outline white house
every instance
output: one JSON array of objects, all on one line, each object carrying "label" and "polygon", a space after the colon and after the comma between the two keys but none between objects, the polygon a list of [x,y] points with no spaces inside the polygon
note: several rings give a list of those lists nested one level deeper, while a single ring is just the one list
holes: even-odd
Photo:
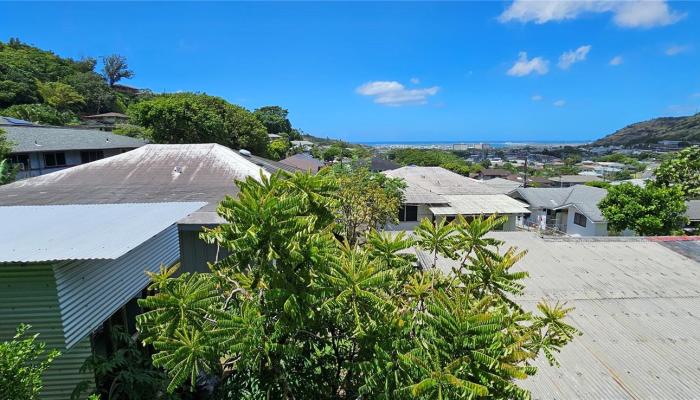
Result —
[{"label": "white house", "polygon": [[518,188],[510,195],[527,203],[530,213],[524,220],[524,224],[530,226],[541,229],[552,229],[573,236],[608,236],[607,223],[597,204],[607,195],[607,190],[600,188],[583,185],[576,185],[571,187],[561,188]]},{"label": "white house", "polygon": [[440,218],[444,218],[451,222],[457,215],[461,215],[468,219],[478,216],[495,214],[507,216],[508,220],[501,229],[506,230],[515,230],[517,217],[529,212],[526,205],[504,194],[499,190],[480,181],[460,175],[440,167],[426,167],[409,166],[383,172],[386,176],[404,179],[407,186],[404,193],[404,203],[400,210],[398,226],[391,226],[390,229],[409,230],[417,226],[422,219],[427,218],[433,221]]}]

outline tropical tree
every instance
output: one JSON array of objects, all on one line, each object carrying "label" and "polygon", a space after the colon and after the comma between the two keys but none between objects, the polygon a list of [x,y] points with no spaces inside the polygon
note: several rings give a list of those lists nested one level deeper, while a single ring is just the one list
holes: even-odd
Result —
[{"label": "tropical tree", "polygon": [[277,139],[279,140],[274,140],[270,142],[267,148],[267,154],[271,159],[276,160],[280,160],[286,157],[287,153],[291,147],[289,141],[285,139]]},{"label": "tropical tree", "polygon": [[123,79],[128,79],[133,77],[134,75],[133,71],[128,68],[127,61],[125,57],[117,54],[113,54],[108,56],[102,57],[103,65],[103,76],[111,88],[116,82],[117,82]]},{"label": "tropical tree", "polygon": [[[279,173],[238,182],[239,198],[225,198],[217,210],[227,223],[205,232],[201,237],[228,250],[226,257],[210,265],[211,272],[175,275],[175,269],[165,269],[154,275],[149,297],[139,302],[146,312],[137,318],[141,338],[155,349],[154,364],[163,367],[170,376],[170,392],[184,388],[196,390],[199,382],[218,382],[216,398],[348,399],[353,398],[391,399],[474,398],[529,398],[529,393],[516,382],[537,373],[531,362],[541,354],[555,364],[553,355],[577,335],[576,329],[563,322],[569,309],[564,306],[541,304],[538,312],[524,311],[514,302],[523,289],[521,280],[526,274],[513,267],[522,254],[514,249],[500,250],[500,242],[486,240],[478,234],[469,236],[478,239],[448,240],[446,245],[422,247],[405,234],[394,235],[369,230],[353,244],[335,235],[341,208],[340,181],[334,174]],[[416,268],[412,251],[428,252],[437,247],[436,269]],[[461,237],[458,227],[470,232],[465,219],[441,226],[446,230],[444,237]],[[459,265],[451,273],[443,263]]]},{"label": "tropical tree", "polygon": [[688,198],[700,198],[700,146],[693,146],[682,150],[670,158],[661,163],[655,172],[655,183],[663,187],[676,186],[680,187],[684,195]]},{"label": "tropical tree", "polygon": [[171,144],[194,143],[218,143],[236,149],[246,149],[258,155],[265,155],[269,141],[265,127],[246,109],[229,103],[223,99],[203,94],[188,93],[161,94],[129,106],[128,113],[133,123],[148,129],[154,142]]},{"label": "tropical tree", "polygon": [[608,187],[608,195],[599,203],[599,207],[608,222],[608,229],[614,232],[621,232],[627,229],[634,230],[637,234],[652,236],[678,234],[688,221],[685,215],[686,207],[682,185],[676,185],[669,187],[662,187],[651,184],[645,187],[641,187],[628,183]]},{"label": "tropical tree", "polygon": [[286,135],[293,131],[291,123],[287,117],[288,115],[288,110],[278,106],[266,106],[256,109],[253,113],[256,118],[264,125],[269,135],[270,134],[284,134]]},{"label": "tropical tree", "polygon": [[36,123],[60,126],[79,122],[77,117],[72,111],[59,111],[54,107],[47,104],[17,104],[0,111],[3,116],[12,117]]},{"label": "tropical tree", "polygon": [[26,333],[31,329],[31,325],[19,325],[13,339],[5,342],[0,342],[0,398],[18,400],[38,400],[42,387],[42,374],[60,354],[57,350],[47,351],[44,343],[37,341],[39,334],[30,335]]},{"label": "tropical tree", "polygon": [[84,98],[71,86],[65,83],[59,82],[50,82],[44,83],[37,81],[38,90],[44,102],[60,111],[65,111],[85,104]]},{"label": "tropical tree", "polygon": [[1,128],[0,130],[0,185],[14,181],[15,176],[17,169],[9,160],[9,154],[11,150],[11,145],[6,138],[5,133]]}]

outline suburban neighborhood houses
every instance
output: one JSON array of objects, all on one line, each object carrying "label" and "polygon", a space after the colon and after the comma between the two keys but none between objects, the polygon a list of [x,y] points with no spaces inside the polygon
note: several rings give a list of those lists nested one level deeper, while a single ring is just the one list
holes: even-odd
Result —
[{"label": "suburban neighborhood houses", "polygon": [[0,400],[700,400],[700,79],[700,2],[576,0],[483,0],[479,2],[127,2],[0,2],[0,319]]}]

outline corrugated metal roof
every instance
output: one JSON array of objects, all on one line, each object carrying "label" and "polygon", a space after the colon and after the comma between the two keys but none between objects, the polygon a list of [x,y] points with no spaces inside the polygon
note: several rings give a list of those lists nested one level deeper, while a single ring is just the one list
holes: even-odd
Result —
[{"label": "corrugated metal roof", "polygon": [[3,221],[3,228],[0,232],[0,263],[53,261],[58,260],[97,259],[116,259],[175,223],[182,218],[202,207],[205,202],[183,202],[179,203],[117,204],[48,206],[14,206],[0,207],[0,221]]},{"label": "corrugated metal roof", "polygon": [[147,144],[146,141],[99,130],[40,126],[3,126],[2,128],[6,133],[7,139],[13,144],[12,153],[19,153],[74,150],[137,148]]},{"label": "corrugated metal roof", "polygon": [[286,158],[279,162],[305,171],[316,172],[325,166],[322,160],[315,159],[311,154],[305,153],[299,153]]},{"label": "corrugated metal roof", "polygon": [[458,215],[501,214],[525,214],[529,212],[525,204],[505,195],[498,194],[496,195],[447,195],[443,196],[449,204],[449,207],[430,207],[431,212],[435,215]]},{"label": "corrugated metal roof", "polygon": [[493,188],[499,192],[503,194],[507,194],[513,191],[522,186],[522,182],[513,181],[508,179],[498,178],[495,178],[483,181],[483,184],[487,185]]},{"label": "corrugated metal roof", "polygon": [[487,185],[480,181],[460,175],[446,169],[439,167],[430,167],[409,166],[382,172],[387,176],[404,179],[407,185],[406,192],[407,197],[412,191],[429,192],[436,193],[441,195],[456,194],[498,194],[497,190]]},{"label": "corrugated metal roof", "polygon": [[[640,238],[605,238],[585,239],[557,238],[543,239],[530,232],[493,232],[491,236],[505,241],[505,246],[515,246],[529,253],[517,264],[516,269],[528,271],[525,294],[515,300],[529,310],[533,310],[540,299],[564,302],[575,308],[568,320],[583,333],[557,355],[561,368],[550,367],[542,357],[535,364],[540,368],[536,375],[520,383],[531,391],[534,399],[693,399],[700,393],[700,375],[697,357],[700,352],[700,263],[666,246],[669,242],[654,242]],[[697,240],[681,241],[686,252],[691,245],[695,255],[700,255],[700,244]],[[425,265],[432,265],[432,255],[419,251],[418,255]],[[441,259],[440,266],[448,272],[454,261]]]},{"label": "corrugated metal roof", "polygon": [[606,220],[598,207],[598,203],[607,195],[607,190],[600,188],[583,185],[577,185],[565,188],[516,188],[516,196],[525,200],[532,208],[558,209],[570,206],[574,206],[582,213],[594,222],[602,222]]}]

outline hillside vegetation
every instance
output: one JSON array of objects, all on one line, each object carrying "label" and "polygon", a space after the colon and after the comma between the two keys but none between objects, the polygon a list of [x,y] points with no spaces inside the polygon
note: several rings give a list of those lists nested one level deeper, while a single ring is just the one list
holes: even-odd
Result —
[{"label": "hillside vegetation", "polygon": [[626,146],[638,144],[648,144],[655,143],[662,140],[675,140],[687,142],[700,142],[700,113],[691,116],[681,117],[663,117],[650,120],[629,125],[593,143],[594,146],[622,145]]}]

